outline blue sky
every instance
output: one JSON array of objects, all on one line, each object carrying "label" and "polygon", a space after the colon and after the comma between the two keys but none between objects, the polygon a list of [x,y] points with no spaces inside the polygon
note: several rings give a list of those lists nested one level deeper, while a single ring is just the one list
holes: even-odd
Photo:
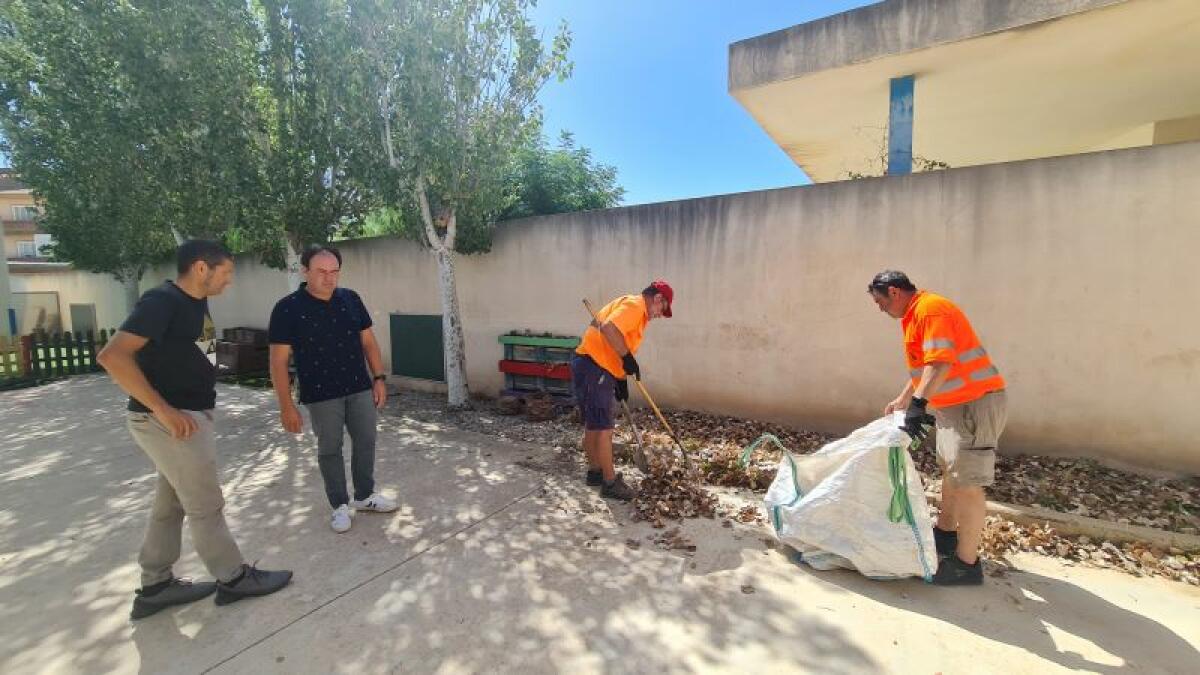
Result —
[{"label": "blue sky", "polygon": [[765,0],[541,0],[532,15],[549,36],[564,18],[574,37],[570,56],[575,65],[573,77],[563,83],[549,82],[541,97],[548,134],[556,139],[559,129],[567,129],[602,162],[616,166],[627,205],[802,184],[809,180],[727,92],[727,51],[730,43],[864,5],[870,0],[769,1]]}]

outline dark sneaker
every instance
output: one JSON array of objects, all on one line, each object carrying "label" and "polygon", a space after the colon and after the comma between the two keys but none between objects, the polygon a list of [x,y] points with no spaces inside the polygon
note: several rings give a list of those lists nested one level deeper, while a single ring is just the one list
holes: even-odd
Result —
[{"label": "dark sneaker", "polygon": [[215,603],[219,605],[226,605],[235,602],[244,598],[269,595],[285,587],[290,581],[292,577],[292,571],[288,570],[275,571],[261,570],[252,565],[243,565],[242,574],[235,581],[228,583],[218,582]]},{"label": "dark sneaker", "polygon": [[932,584],[943,586],[977,586],[983,584],[982,558],[977,559],[975,565],[969,565],[961,560],[957,555],[950,555],[940,559],[938,569],[933,577]]},{"label": "dark sneaker", "polygon": [[613,499],[623,501],[630,501],[637,495],[636,491],[625,483],[622,476],[618,472],[613,481],[603,483],[599,494],[604,498]]},{"label": "dark sneaker", "polygon": [[135,620],[145,618],[171,606],[186,604],[199,600],[213,593],[216,589],[216,582],[207,582],[193,583],[189,580],[173,578],[168,581],[142,588],[137,590],[130,617]]},{"label": "dark sneaker", "polygon": [[953,555],[956,551],[958,540],[957,531],[943,531],[934,525],[933,531],[937,554],[941,557]]},{"label": "dark sneaker", "polygon": [[598,470],[593,470],[589,469],[585,475],[585,481],[587,486],[601,486],[603,483],[602,471]]}]

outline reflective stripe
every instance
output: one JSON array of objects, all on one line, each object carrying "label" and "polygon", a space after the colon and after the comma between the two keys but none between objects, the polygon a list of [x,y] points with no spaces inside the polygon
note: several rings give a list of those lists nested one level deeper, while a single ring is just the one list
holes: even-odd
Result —
[{"label": "reflective stripe", "polygon": [[960,362],[964,363],[976,360],[983,357],[987,354],[986,350],[981,346],[961,353],[958,358]]},{"label": "reflective stripe", "polygon": [[918,368],[916,369],[910,370],[910,375],[914,378],[920,378],[923,373],[923,368]]},{"label": "reflective stripe", "polygon": [[999,375],[998,369],[994,365],[971,372],[970,379],[975,382],[988,379]]},{"label": "reflective stripe", "polygon": [[953,340],[944,338],[935,338],[924,341],[922,348],[923,350],[938,349],[952,349],[956,346]]},{"label": "reflective stripe", "polygon": [[962,378],[954,378],[943,383],[943,385],[939,388],[937,393],[940,394],[951,392],[961,388],[965,386],[965,383]]}]

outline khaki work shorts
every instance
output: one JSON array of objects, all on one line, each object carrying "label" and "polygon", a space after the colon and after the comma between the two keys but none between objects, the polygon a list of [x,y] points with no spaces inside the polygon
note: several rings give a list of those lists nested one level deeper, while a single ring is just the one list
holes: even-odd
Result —
[{"label": "khaki work shorts", "polygon": [[936,444],[938,459],[944,473],[955,485],[962,486],[986,487],[993,484],[995,479],[995,461],[998,442],[1007,420],[1007,401],[1005,392],[1001,389],[964,404],[933,410],[936,421]]}]

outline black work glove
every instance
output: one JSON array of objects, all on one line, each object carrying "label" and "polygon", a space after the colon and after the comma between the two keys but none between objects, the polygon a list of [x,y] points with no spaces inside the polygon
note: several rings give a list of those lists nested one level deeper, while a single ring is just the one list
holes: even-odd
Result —
[{"label": "black work glove", "polygon": [[615,381],[615,397],[618,402],[624,402],[628,400],[629,396],[628,381],[624,378]]},{"label": "black work glove", "polygon": [[631,351],[622,357],[622,364],[627,376],[631,375],[637,377],[640,381],[640,368]]},{"label": "black work glove", "polygon": [[905,411],[904,423],[900,428],[919,444],[926,440],[930,427],[935,424],[935,418],[926,411],[927,400],[914,397]]}]

